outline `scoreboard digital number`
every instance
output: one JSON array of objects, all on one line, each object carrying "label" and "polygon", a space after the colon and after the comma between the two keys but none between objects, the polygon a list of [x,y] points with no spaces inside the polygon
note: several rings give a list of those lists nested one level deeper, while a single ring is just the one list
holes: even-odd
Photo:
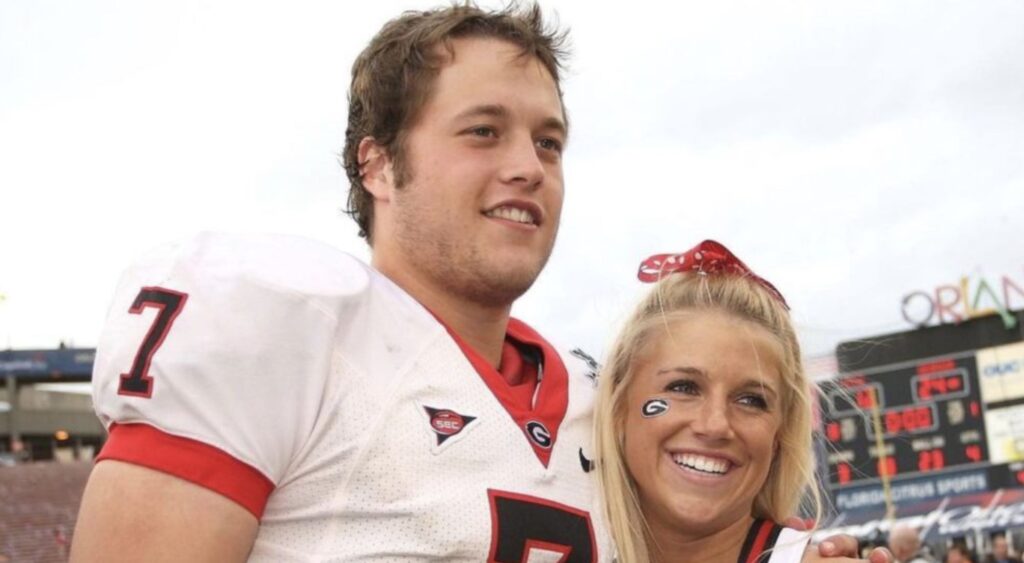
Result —
[{"label": "scoreboard digital number", "polygon": [[[843,376],[823,386],[822,407],[828,466],[828,486],[836,488],[878,480],[884,474],[892,478],[902,477],[987,463],[988,458],[984,420],[976,362],[973,354],[949,359],[881,368]],[[880,432],[882,448],[878,446]]]}]

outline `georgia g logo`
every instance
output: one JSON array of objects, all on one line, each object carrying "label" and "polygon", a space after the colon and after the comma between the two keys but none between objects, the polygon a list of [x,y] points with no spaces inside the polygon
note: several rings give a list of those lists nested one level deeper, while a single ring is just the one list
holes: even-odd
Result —
[{"label": "georgia g logo", "polygon": [[661,415],[666,412],[669,408],[668,402],[662,399],[652,399],[645,402],[642,408],[642,416],[645,418],[649,418]]},{"label": "georgia g logo", "polygon": [[525,426],[526,432],[529,438],[538,446],[545,449],[549,449],[552,444],[552,439],[550,433],[544,425],[537,421],[530,421]]}]

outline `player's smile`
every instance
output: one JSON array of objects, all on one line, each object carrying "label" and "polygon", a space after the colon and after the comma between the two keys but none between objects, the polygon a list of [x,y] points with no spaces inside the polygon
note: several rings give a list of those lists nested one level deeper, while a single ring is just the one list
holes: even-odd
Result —
[{"label": "player's smile", "polygon": [[540,227],[543,223],[543,213],[541,207],[531,202],[516,200],[510,200],[503,202],[484,211],[484,215],[488,217],[516,224],[517,226],[532,227]]}]

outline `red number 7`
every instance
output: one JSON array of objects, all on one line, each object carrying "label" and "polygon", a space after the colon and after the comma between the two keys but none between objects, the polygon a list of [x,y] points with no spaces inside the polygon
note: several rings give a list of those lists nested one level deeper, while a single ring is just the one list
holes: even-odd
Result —
[{"label": "red number 7", "polygon": [[129,310],[130,314],[141,314],[146,307],[153,307],[159,310],[155,319],[136,354],[130,371],[121,375],[119,394],[148,398],[152,397],[153,387],[152,377],[148,373],[153,356],[164,340],[174,321],[182,309],[187,299],[187,294],[157,287],[142,287]]}]

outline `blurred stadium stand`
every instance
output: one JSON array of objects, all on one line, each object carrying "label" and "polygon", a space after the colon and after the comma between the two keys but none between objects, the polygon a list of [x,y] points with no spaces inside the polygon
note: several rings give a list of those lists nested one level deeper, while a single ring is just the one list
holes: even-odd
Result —
[{"label": "blurred stadium stand", "polygon": [[52,350],[0,350],[0,562],[51,562],[66,561],[82,492],[92,466],[91,460],[102,444],[106,434],[94,414],[85,383],[90,379],[95,350],[60,347]]},{"label": "blurred stadium stand", "polygon": [[88,462],[59,463],[55,462],[39,462],[0,468],[0,552],[0,562],[55,562],[66,561],[79,505],[92,464]]}]

